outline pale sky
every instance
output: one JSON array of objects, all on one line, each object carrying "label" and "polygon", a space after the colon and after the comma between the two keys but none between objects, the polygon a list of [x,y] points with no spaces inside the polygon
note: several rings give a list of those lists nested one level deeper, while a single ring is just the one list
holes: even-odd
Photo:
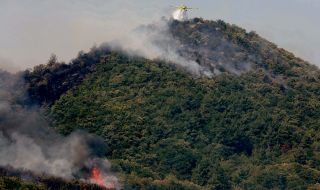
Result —
[{"label": "pale sky", "polygon": [[0,0],[0,68],[13,70],[29,68],[47,61],[51,53],[55,53],[59,59],[67,62],[76,56],[80,50],[87,50],[95,44],[99,45],[100,43],[108,41],[125,34],[140,24],[152,22],[163,16],[169,17],[172,10],[170,6],[184,4],[200,9],[191,12],[191,16],[201,17],[214,20],[221,19],[244,28],[249,31],[254,30],[263,37],[294,53],[302,58],[320,66],[320,10],[320,0],[188,0],[92,0]]}]

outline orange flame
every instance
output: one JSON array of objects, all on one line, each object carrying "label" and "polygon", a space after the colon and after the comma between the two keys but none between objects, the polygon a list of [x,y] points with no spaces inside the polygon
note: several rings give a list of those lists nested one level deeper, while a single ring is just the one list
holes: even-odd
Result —
[{"label": "orange flame", "polygon": [[100,186],[104,187],[106,186],[104,181],[101,175],[101,173],[99,169],[95,167],[93,167],[91,171],[91,177],[94,183],[98,184]]},{"label": "orange flame", "polygon": [[115,183],[113,182],[108,182],[107,184],[103,177],[101,172],[97,167],[93,167],[91,171],[91,180],[96,184],[102,187],[105,187],[107,189],[114,189],[115,187]]}]

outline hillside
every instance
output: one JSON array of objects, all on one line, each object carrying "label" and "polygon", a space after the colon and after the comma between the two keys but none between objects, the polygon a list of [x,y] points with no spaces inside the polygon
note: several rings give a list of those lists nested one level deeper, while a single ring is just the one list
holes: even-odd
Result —
[{"label": "hillside", "polygon": [[0,167],[0,189],[2,190],[14,189],[41,190],[45,190],[52,189],[56,190],[65,189],[80,190],[84,189],[89,190],[104,190],[104,189],[92,184],[88,184],[81,181],[72,180],[67,181],[63,179],[54,177],[44,176],[46,175],[38,176],[31,172],[15,170],[11,168],[4,168]]},{"label": "hillside", "polygon": [[180,42],[179,54],[193,60],[214,73],[213,77],[195,77],[177,66],[133,56],[106,47],[94,48],[88,53],[82,53],[69,65],[53,61],[47,65],[42,65],[25,73],[28,91],[33,100],[46,106],[48,116],[53,120],[51,125],[65,135],[77,129],[82,129],[103,137],[109,149],[105,156],[110,160],[121,178],[125,189],[313,189],[317,189],[320,177],[319,131],[320,121],[320,70],[262,38],[254,32],[247,32],[239,27],[219,21],[208,21],[200,19],[185,22],[171,22],[169,29],[174,39]]}]

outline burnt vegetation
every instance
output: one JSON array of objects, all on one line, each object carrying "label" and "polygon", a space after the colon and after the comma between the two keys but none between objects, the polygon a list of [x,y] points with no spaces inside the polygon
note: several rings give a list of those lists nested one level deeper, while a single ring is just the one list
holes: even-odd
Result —
[{"label": "burnt vegetation", "polygon": [[109,52],[107,49],[103,48],[98,49],[93,47],[89,53],[80,52],[77,58],[71,61],[68,65],[63,62],[58,62],[56,56],[54,55],[51,56],[47,64],[37,65],[39,66],[34,67],[32,71],[25,71],[24,76],[26,83],[29,95],[31,100],[34,100],[34,103],[43,104],[41,103],[51,104],[67,91],[77,85],[81,83],[83,79],[86,75],[94,70],[93,66],[101,61],[103,55],[107,55]]},{"label": "burnt vegetation", "polygon": [[262,38],[254,32],[247,32],[242,28],[220,21],[209,21],[197,18],[190,21],[182,22],[173,21],[169,26],[173,36],[181,42],[180,54],[209,68],[216,74],[212,77],[195,77],[163,62],[128,56],[121,52],[112,51],[108,48],[93,48],[89,53],[80,53],[78,57],[69,64],[59,63],[52,58],[48,64],[35,67],[32,71],[25,71],[24,76],[31,99],[46,106],[48,116],[52,117],[54,128],[64,134],[68,134],[77,129],[82,129],[101,136],[110,148],[104,155],[112,161],[113,170],[120,174],[125,189],[311,189],[319,189],[320,169],[319,139],[320,113],[320,74],[319,69],[270,42]]},{"label": "burnt vegetation", "polygon": [[10,189],[14,190],[18,189],[37,190],[106,190],[106,189],[93,184],[89,184],[82,181],[72,180],[67,180],[55,177],[51,177],[44,174],[40,175],[39,174],[35,174],[29,171],[20,170],[16,170],[12,168],[8,168],[0,167],[0,189],[8,190]]}]

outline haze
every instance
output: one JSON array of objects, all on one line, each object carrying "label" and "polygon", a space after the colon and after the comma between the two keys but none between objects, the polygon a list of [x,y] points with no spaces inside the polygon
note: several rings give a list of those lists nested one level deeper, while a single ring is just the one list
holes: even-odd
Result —
[{"label": "haze", "polygon": [[240,26],[248,30],[254,30],[260,35],[312,63],[320,66],[320,56],[319,52],[320,46],[320,27],[318,19],[320,15],[320,0],[266,0],[262,1],[246,0],[191,0],[187,1],[157,0],[139,0],[135,1],[123,0],[57,0],[53,1],[45,0],[0,0],[0,68],[13,71],[30,68],[37,64],[46,63],[51,54],[55,53],[59,59],[66,62],[75,57],[80,50],[87,50],[95,44],[99,44],[125,35],[138,25],[151,22],[163,16],[169,17],[172,10],[170,6],[184,4],[200,9],[193,11],[191,16],[201,17],[214,20],[221,19]]}]

